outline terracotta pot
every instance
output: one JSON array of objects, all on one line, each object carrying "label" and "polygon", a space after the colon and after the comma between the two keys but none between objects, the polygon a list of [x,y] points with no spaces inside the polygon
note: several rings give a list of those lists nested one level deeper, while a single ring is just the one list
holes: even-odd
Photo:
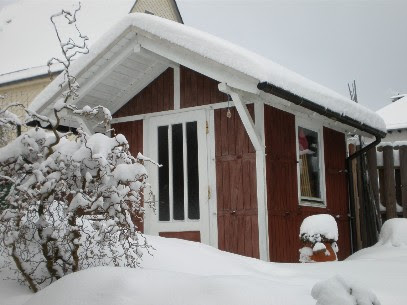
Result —
[{"label": "terracotta pot", "polygon": [[[314,262],[321,262],[336,261],[337,259],[336,253],[334,251],[330,242],[324,242],[323,244],[324,244],[326,249],[323,249],[319,251],[313,252],[313,255],[309,258]],[[306,244],[306,246],[311,248],[312,249],[314,247],[310,244]],[[329,254],[327,252],[328,250]]]}]

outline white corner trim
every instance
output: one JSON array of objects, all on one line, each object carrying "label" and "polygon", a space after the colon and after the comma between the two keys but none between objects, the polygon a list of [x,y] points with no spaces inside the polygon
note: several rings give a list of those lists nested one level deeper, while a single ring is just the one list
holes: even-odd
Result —
[{"label": "white corner trim", "polygon": [[[259,238],[259,248],[260,258],[265,261],[270,261],[269,244],[270,243],[268,231],[267,190],[266,180],[267,182],[266,167],[265,150],[261,151],[256,151],[256,178],[258,208],[258,216]],[[264,115],[264,103],[260,102],[254,103],[255,125],[256,131],[260,138],[263,147],[265,147],[265,138]]]},{"label": "white corner trim", "polygon": [[174,110],[176,110],[180,109],[180,90],[181,92],[180,83],[180,69],[179,65],[173,68],[174,74]]},{"label": "white corner trim", "polygon": [[209,132],[207,135],[208,159],[208,177],[212,177],[208,181],[208,185],[210,189],[209,210],[209,225],[210,245],[218,249],[218,226],[217,199],[216,176],[216,169],[215,146],[215,117],[213,108],[206,110],[209,130]]}]

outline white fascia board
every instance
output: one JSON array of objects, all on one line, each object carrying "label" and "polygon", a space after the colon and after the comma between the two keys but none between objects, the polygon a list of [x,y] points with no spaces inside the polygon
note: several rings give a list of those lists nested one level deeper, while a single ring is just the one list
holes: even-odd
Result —
[{"label": "white fascia board", "polygon": [[114,57],[111,61],[105,60],[105,63],[101,63],[101,68],[95,72],[93,76],[91,76],[85,84],[80,87],[79,92],[79,98],[77,99],[75,104],[78,104],[105,76],[116,66],[123,62],[128,56],[134,52],[134,49],[137,43],[133,42],[128,44],[122,52]]},{"label": "white fascia board", "polygon": [[[53,85],[57,82],[61,83],[63,80],[63,75],[60,75],[56,78],[41,92],[39,96],[34,99],[36,102],[37,98],[42,98],[41,102],[38,106],[34,101],[30,106],[30,109],[40,114],[46,114],[47,108],[53,108],[53,105],[57,99],[61,97],[62,92],[66,91],[67,86],[60,87],[59,85]],[[121,35],[120,35],[112,42],[106,47],[105,47],[103,52],[101,52],[96,56],[90,60],[86,61],[85,59],[86,64],[79,69],[76,73],[73,73],[75,77],[79,80],[81,76],[94,66],[99,60],[101,58],[110,50],[114,48],[119,44],[122,39],[130,40],[126,37],[130,34],[132,36],[136,36],[136,33],[133,31],[131,25],[125,29]],[[45,97],[43,95],[45,91],[50,91],[54,91],[50,96],[46,96],[46,102],[42,101]],[[77,60],[84,60],[83,56],[88,56],[84,55]],[[58,90],[54,89],[58,86]],[[47,92],[45,95],[49,94]]]}]

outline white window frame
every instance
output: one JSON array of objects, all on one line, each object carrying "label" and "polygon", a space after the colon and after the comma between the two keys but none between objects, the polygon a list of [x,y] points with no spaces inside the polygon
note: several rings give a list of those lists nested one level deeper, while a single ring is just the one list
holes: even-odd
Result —
[{"label": "white window frame", "polygon": [[[298,201],[300,206],[309,206],[321,208],[327,208],[326,197],[326,188],[324,151],[323,132],[323,126],[322,122],[311,121],[311,119],[305,120],[296,116],[295,131],[296,151],[297,165],[297,169]],[[301,195],[300,162],[298,132],[299,127],[308,129],[317,133],[318,137],[319,166],[320,172],[319,178],[320,186],[321,199],[319,201],[318,199],[312,200],[313,199],[302,200],[305,198]]]},{"label": "white window frame", "polygon": [[[198,143],[203,144],[198,153],[199,164],[200,198],[200,219],[189,219],[187,211],[185,211],[184,220],[174,220],[173,217],[172,205],[170,203],[170,221],[159,221],[158,204],[155,212],[150,209],[145,209],[144,226],[145,234],[153,235],[157,235],[162,232],[200,231],[201,242],[207,244],[211,244],[209,227],[210,221],[208,191],[208,150],[204,149],[207,144],[207,134],[202,130],[206,129],[207,115],[207,111],[203,110],[188,109],[190,111],[172,111],[171,114],[150,116],[144,119],[143,124],[143,144],[145,155],[158,159],[158,147],[154,139],[156,138],[156,127],[160,125],[167,125],[183,123],[191,121],[197,121],[198,125]],[[146,165],[149,175],[149,181],[154,195],[158,200],[158,171],[156,166],[148,163]],[[187,177],[185,171],[188,170],[184,167],[184,177]],[[184,209],[188,208],[188,204],[184,204]],[[170,189],[170,202],[172,195]],[[185,178],[184,185],[188,182]],[[184,150],[184,158],[187,157]],[[185,142],[183,148],[186,149]],[[185,132],[185,127],[182,131]],[[186,196],[186,191],[183,196]],[[171,177],[169,182],[171,183]]]}]

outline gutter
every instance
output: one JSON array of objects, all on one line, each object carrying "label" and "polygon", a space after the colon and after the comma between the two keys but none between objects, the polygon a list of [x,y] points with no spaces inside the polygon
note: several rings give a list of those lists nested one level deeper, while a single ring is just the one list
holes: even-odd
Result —
[{"label": "gutter", "polygon": [[348,177],[349,205],[351,238],[351,252],[354,253],[356,240],[356,227],[355,210],[353,186],[354,181],[351,168],[351,161],[360,156],[381,142],[381,139],[385,137],[386,133],[373,127],[361,123],[350,117],[326,108],[316,103],[285,90],[267,82],[259,82],[257,88],[262,91],[284,99],[297,105],[315,112],[329,118],[353,127],[372,135],[377,139],[373,142],[346,158],[346,162]]},{"label": "gutter", "polygon": [[305,99],[284,89],[278,87],[267,82],[260,82],[257,86],[258,89],[265,92],[276,96],[284,99],[297,105],[305,108],[315,112],[329,118],[353,127],[372,135],[382,138],[385,137],[386,133],[373,127],[364,124],[350,117],[326,108],[318,104],[307,99]]}]

